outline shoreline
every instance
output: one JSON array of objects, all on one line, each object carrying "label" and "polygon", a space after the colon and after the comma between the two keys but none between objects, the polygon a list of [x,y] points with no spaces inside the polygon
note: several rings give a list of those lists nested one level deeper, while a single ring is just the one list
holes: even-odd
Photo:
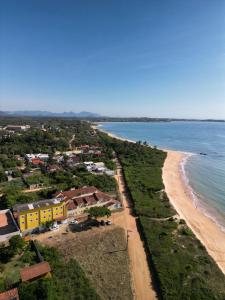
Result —
[{"label": "shoreline", "polygon": [[[182,174],[182,165],[185,166],[185,161],[190,153],[183,152],[164,149],[159,149],[167,153],[162,172],[162,177],[165,188],[165,190],[170,202],[180,217],[184,219],[195,235],[205,247],[208,253],[214,260],[223,273],[225,274],[225,232],[221,229],[219,225],[203,212],[196,207],[191,195],[188,184],[184,180],[185,173]],[[99,128],[99,125],[91,126],[96,130],[106,133],[110,137],[129,142],[136,143],[135,141],[123,138]]]},{"label": "shoreline", "polygon": [[177,212],[180,217],[184,219],[195,235],[201,242],[205,247],[208,253],[214,260],[217,264],[223,273],[225,274],[225,233],[221,229],[212,219],[208,217],[201,211],[195,207],[194,203],[187,186],[182,177],[181,165],[185,157],[184,153],[176,151],[167,151],[167,157],[164,164],[162,177],[166,192],[170,202]]}]

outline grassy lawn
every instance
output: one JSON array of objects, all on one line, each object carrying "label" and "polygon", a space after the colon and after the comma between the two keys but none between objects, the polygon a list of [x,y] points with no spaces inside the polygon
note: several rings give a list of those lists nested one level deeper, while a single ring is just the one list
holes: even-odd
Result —
[{"label": "grassy lawn", "polygon": [[133,299],[131,287],[131,282],[129,270],[129,260],[126,246],[125,231],[121,228],[112,226],[112,227],[92,229],[88,231],[77,233],[70,233],[67,235],[62,236],[46,241],[49,245],[54,246],[60,251],[65,259],[75,258],[82,268],[101,298],[102,299],[120,299],[127,300]]},{"label": "grassy lawn", "polygon": [[19,281],[20,277],[19,270],[24,267],[24,263],[20,260],[20,256],[18,255],[14,257],[6,264],[2,265],[1,266],[0,281],[6,280],[13,284],[17,283]]}]

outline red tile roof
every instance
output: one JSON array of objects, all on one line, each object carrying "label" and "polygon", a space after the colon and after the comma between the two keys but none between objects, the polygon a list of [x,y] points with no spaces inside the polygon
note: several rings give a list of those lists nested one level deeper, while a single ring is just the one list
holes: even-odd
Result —
[{"label": "red tile roof", "polygon": [[73,199],[74,198],[85,195],[90,194],[92,194],[98,191],[96,187],[90,186],[92,187],[85,187],[77,189],[61,192],[56,195],[56,199],[58,197],[63,197],[67,198],[65,200]]},{"label": "red tile roof", "polygon": [[18,290],[19,289],[16,288],[12,289],[2,293],[0,293],[0,300],[19,300]]},{"label": "red tile roof", "polygon": [[94,196],[92,195],[90,196],[85,196],[84,198],[88,205],[92,205],[96,203],[97,202]]},{"label": "red tile roof", "polygon": [[27,267],[24,268],[20,270],[20,274],[22,282],[31,280],[37,278],[46,274],[50,272],[51,270],[51,268],[48,262],[44,261],[43,262]]},{"label": "red tile roof", "polygon": [[83,197],[79,197],[75,199],[74,200],[75,205],[79,206],[83,204],[85,205],[86,203],[84,198]]},{"label": "red tile roof", "polygon": [[3,227],[8,225],[8,222],[6,213],[2,214],[0,214],[0,227]]},{"label": "red tile roof", "polygon": [[43,164],[45,163],[41,160],[37,158],[35,158],[31,160],[32,164],[36,165]]},{"label": "red tile roof", "polygon": [[77,208],[77,204],[76,206],[73,200],[70,201],[68,201],[67,206],[68,211],[69,210],[73,210]]},{"label": "red tile roof", "polygon": [[102,202],[106,202],[111,200],[112,198],[108,195],[104,193],[99,191],[100,192],[97,192],[94,194],[97,200],[97,201]]}]

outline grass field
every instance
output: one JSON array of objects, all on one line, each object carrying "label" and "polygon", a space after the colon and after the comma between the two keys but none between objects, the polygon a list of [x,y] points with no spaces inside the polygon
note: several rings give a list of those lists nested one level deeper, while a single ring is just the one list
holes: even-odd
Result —
[{"label": "grass field", "polygon": [[46,239],[45,243],[49,245],[54,246],[61,252],[65,259],[75,258],[78,262],[84,271],[99,295],[104,300],[109,300],[118,299],[129,300],[133,299],[132,293],[130,273],[129,272],[129,260],[126,248],[126,241],[124,229],[114,226],[103,228],[96,228],[88,231],[76,233],[71,232],[66,235],[62,235],[59,237],[55,236],[51,239]]}]

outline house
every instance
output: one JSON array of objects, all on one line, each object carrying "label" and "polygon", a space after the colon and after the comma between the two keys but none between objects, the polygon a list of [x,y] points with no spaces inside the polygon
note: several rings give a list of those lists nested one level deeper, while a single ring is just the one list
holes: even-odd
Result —
[{"label": "house", "polygon": [[26,130],[30,129],[30,125],[8,125],[3,129],[6,130],[16,132],[26,131]]},{"label": "house", "polygon": [[42,200],[27,204],[16,204],[13,208],[13,213],[15,218],[16,218],[20,228],[21,232],[26,232],[31,231],[36,228],[40,227],[44,224],[49,221],[56,221],[64,219],[67,217],[67,211],[64,199],[59,198],[52,199]]},{"label": "house", "polygon": [[32,158],[34,159],[30,159],[32,160],[30,161],[33,166],[36,167],[42,165],[44,165],[44,163],[41,159],[37,158]]},{"label": "house", "polygon": [[105,166],[104,162],[95,162],[89,161],[91,162],[84,162],[84,164],[86,168],[87,171],[98,174],[105,174],[109,176],[114,176],[115,174],[115,172],[114,171],[107,168]]},{"label": "house", "polygon": [[22,283],[23,282],[32,281],[41,278],[46,277],[50,277],[51,275],[51,268],[48,262],[46,261],[44,261],[28,267],[26,267],[20,270],[20,275]]},{"label": "house", "polygon": [[80,215],[84,213],[85,209],[90,208],[96,206],[104,206],[108,203],[112,203],[111,204],[108,208],[115,209],[115,204],[119,204],[119,202],[114,199],[109,195],[98,190],[97,188],[93,187],[82,187],[84,188],[77,189],[73,189],[68,191],[60,192],[54,196],[57,198],[58,197],[63,199],[66,203],[67,211],[68,216],[75,216]]},{"label": "house", "polygon": [[60,167],[56,164],[51,164],[53,165],[48,165],[46,168],[47,172],[52,173],[56,172],[56,171],[60,170]]},{"label": "house", "polygon": [[0,210],[0,243],[4,242],[8,240],[12,237],[16,235],[20,235],[20,231],[14,218],[10,210],[8,209],[4,209],[6,210]]},{"label": "house", "polygon": [[66,164],[70,167],[74,167],[78,165],[79,165],[80,161],[80,158],[79,157],[75,155],[71,155],[67,161]]},{"label": "house", "polygon": [[13,289],[0,293],[0,300],[19,300],[18,288],[17,290],[17,288],[13,288]]},{"label": "house", "polygon": [[49,155],[44,153],[40,153],[36,154],[25,154],[25,159],[30,162],[32,162],[33,159],[38,159],[42,161],[47,161],[49,159]]}]

